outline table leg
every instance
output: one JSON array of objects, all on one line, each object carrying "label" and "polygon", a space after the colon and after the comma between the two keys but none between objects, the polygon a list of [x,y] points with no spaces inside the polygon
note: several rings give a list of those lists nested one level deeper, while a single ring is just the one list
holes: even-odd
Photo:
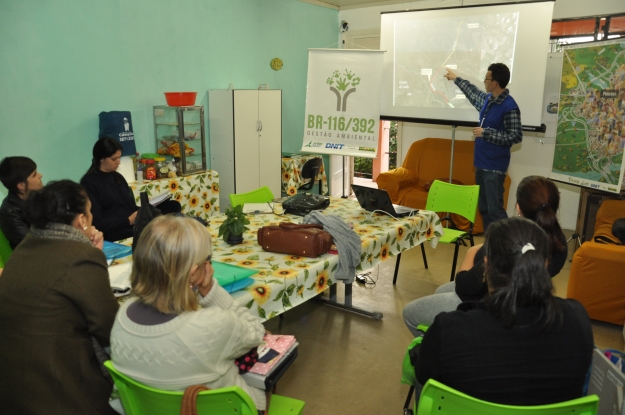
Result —
[{"label": "table leg", "polygon": [[331,306],[354,312],[360,314],[371,317],[375,320],[381,320],[383,317],[383,313],[376,311],[370,311],[364,310],[360,308],[352,306],[352,284],[343,284],[345,288],[345,300],[343,304],[337,302],[336,297],[336,287],[338,284],[337,282],[330,287],[330,296],[328,300],[319,296],[319,301]]}]

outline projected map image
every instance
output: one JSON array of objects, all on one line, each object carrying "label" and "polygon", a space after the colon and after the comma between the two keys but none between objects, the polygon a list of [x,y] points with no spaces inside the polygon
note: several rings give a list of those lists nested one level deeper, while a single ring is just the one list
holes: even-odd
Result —
[{"label": "projected map image", "polygon": [[[504,14],[482,15],[460,18],[428,19],[396,22],[394,37],[396,43],[394,75],[394,105],[440,108],[472,108],[470,103],[455,85],[444,77],[447,66],[466,79],[476,82],[483,79],[489,65],[494,62],[505,63],[513,71],[512,67],[518,23],[518,12]],[[444,31],[440,28],[455,28]]]},{"label": "projected map image", "polygon": [[570,182],[611,191],[618,191],[618,185],[623,175],[623,163],[625,143],[625,42],[619,43],[605,43],[601,45],[570,47],[564,50],[555,150],[552,168],[552,172],[573,177]]}]

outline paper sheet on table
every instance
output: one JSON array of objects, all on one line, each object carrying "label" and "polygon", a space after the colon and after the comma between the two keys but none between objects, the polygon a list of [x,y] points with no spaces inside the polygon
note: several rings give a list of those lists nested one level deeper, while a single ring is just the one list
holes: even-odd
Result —
[{"label": "paper sheet on table", "polygon": [[243,212],[246,213],[250,213],[254,214],[261,213],[273,213],[273,209],[271,204],[266,202],[262,203],[245,203],[243,207]]},{"label": "paper sheet on table", "polygon": [[172,195],[171,193],[163,193],[163,194],[156,196],[149,200],[150,204],[153,206],[157,206],[161,203],[167,200],[171,199]]},{"label": "paper sheet on table", "polygon": [[109,267],[108,269],[111,288],[115,290],[127,290],[131,288],[130,280],[130,276],[132,268],[132,262],[125,263],[119,264]]}]

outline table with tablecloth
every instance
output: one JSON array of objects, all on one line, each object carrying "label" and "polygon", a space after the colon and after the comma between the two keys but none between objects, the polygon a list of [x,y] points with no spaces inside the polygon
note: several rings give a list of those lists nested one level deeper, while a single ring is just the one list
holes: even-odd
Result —
[{"label": "table with tablecloth", "polygon": [[[307,161],[316,158],[321,158],[321,155],[309,154],[294,154],[287,157],[282,157],[281,169],[282,173],[282,191],[288,195],[291,196],[297,193],[299,187],[311,181],[309,179],[304,179],[301,175],[302,168]],[[328,193],[328,185],[324,167],[322,163],[321,168],[315,179],[315,181],[320,184],[323,195]]]},{"label": "table with tablecloth", "polygon": [[[339,256],[328,253],[316,258],[311,258],[266,252],[256,243],[257,231],[260,227],[279,223],[283,221],[301,223],[302,217],[288,215],[260,214],[247,216],[250,220],[249,231],[245,231],[243,244],[231,246],[225,243],[222,238],[217,238],[219,225],[225,220],[225,215],[216,215],[211,218],[209,229],[213,238],[213,259],[219,261],[259,271],[253,277],[254,283],[245,289],[231,294],[234,298],[249,308],[253,314],[265,319],[269,319],[318,295],[336,282],[335,277]],[[331,198],[331,204],[322,213],[337,215],[347,222],[353,224],[353,228],[360,236],[362,240],[361,262],[357,270],[368,269],[384,260],[394,257],[403,251],[414,247],[428,240],[434,248],[443,230],[438,216],[433,212],[421,210],[415,216],[396,219],[377,213],[372,214],[361,209],[357,201],[352,199]]]},{"label": "table with tablecloth", "polygon": [[142,184],[130,183],[130,187],[136,202],[140,204],[140,192],[147,192],[149,199],[167,192],[172,195],[172,199],[181,203],[182,213],[200,217],[206,221],[214,214],[220,212],[219,203],[219,175],[216,171],[208,170],[207,171],[187,176],[146,181]]}]

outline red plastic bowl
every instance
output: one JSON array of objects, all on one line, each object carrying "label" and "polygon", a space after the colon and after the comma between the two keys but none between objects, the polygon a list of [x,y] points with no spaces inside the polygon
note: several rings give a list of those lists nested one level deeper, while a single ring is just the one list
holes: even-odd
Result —
[{"label": "red plastic bowl", "polygon": [[164,92],[168,106],[191,106],[195,105],[196,98],[197,92]]}]

